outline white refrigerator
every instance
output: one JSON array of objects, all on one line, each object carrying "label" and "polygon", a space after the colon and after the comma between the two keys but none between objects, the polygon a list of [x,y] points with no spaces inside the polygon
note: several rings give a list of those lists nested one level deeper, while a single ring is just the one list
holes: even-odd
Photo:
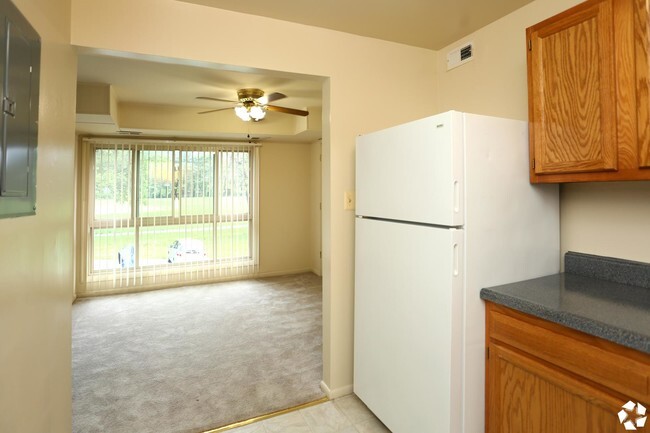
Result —
[{"label": "white refrigerator", "polygon": [[554,185],[533,186],[529,183],[527,122],[451,111],[358,137],[356,151],[355,287],[354,358],[354,392],[393,433],[482,433],[484,429],[485,333],[484,306],[478,295],[481,288],[559,272],[559,216],[558,187]]}]

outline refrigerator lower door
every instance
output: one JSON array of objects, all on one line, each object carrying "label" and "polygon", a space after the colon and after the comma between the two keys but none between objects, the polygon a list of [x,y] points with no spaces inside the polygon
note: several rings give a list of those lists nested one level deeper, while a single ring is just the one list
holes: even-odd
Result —
[{"label": "refrigerator lower door", "polygon": [[463,230],[406,224],[363,218],[356,218],[355,283],[354,391],[393,433],[455,433],[460,431],[461,399],[463,272]]}]

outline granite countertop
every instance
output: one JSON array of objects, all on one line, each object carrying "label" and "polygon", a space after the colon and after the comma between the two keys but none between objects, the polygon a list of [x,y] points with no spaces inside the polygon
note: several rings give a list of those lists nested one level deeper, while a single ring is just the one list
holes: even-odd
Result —
[{"label": "granite countertop", "polygon": [[529,280],[482,289],[480,294],[481,298],[540,318],[650,354],[650,264],[568,252],[565,258],[565,273],[551,275]]}]

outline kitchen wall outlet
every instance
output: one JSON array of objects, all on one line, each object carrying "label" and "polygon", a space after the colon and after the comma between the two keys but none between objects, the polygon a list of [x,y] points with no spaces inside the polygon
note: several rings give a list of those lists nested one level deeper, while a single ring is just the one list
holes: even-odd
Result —
[{"label": "kitchen wall outlet", "polygon": [[350,191],[346,191],[345,193],[344,191],[344,210],[354,210],[355,206],[355,193]]}]

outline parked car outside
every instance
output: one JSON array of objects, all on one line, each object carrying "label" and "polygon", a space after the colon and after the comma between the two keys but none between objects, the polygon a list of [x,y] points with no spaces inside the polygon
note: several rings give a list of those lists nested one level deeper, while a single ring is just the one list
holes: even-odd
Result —
[{"label": "parked car outside", "polygon": [[118,257],[118,261],[119,265],[123,268],[130,267],[135,267],[135,249],[134,245],[129,245],[119,250],[117,255]]},{"label": "parked car outside", "polygon": [[168,253],[168,263],[179,263],[208,260],[207,254],[205,251],[203,241],[195,239],[180,239],[175,241],[169,246]]}]

